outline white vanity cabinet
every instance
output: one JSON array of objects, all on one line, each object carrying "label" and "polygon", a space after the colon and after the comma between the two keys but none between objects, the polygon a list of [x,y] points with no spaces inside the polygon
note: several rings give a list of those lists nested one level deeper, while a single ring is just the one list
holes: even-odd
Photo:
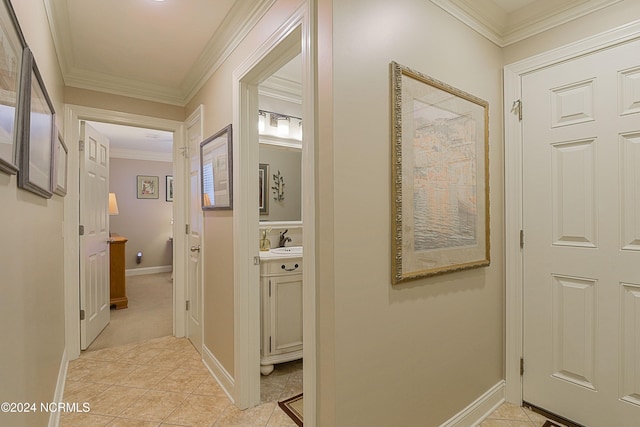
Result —
[{"label": "white vanity cabinet", "polygon": [[275,364],[302,358],[303,342],[303,298],[302,275],[302,258],[288,258],[261,259],[261,268],[261,373],[268,376],[273,370]]}]

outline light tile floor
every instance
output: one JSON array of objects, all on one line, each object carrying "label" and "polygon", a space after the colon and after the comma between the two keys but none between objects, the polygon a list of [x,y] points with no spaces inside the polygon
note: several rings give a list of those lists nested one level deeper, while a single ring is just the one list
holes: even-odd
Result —
[{"label": "light tile floor", "polygon": [[[485,420],[481,423],[479,427],[540,427],[544,425],[547,420],[545,417],[526,408],[521,407],[508,403],[504,403],[497,409]],[[557,426],[562,424],[554,422]]]},{"label": "light tile floor", "polygon": [[70,362],[65,387],[64,402],[82,404],[89,403],[90,412],[62,413],[60,421],[60,427],[119,426],[151,427],[168,426],[219,427],[296,427],[295,423],[277,406],[277,400],[302,392],[302,378],[301,363],[284,364],[262,388],[262,402],[259,406],[243,411],[238,410],[232,403],[201,361],[199,355],[188,340],[166,337],[140,343],[83,353],[79,359]]},{"label": "light tile floor", "polygon": [[[79,359],[69,362],[63,402],[83,404],[89,403],[90,412],[61,413],[60,427],[89,427],[94,426],[127,427],[189,426],[201,427],[296,427],[295,423],[278,407],[277,402],[302,392],[302,360],[279,364],[271,375],[261,378],[261,405],[244,411],[238,410],[231,402],[200,360],[200,356],[187,339],[164,337],[144,342],[82,353]],[[547,419],[525,408],[505,403],[481,423],[479,427],[541,427]]]}]

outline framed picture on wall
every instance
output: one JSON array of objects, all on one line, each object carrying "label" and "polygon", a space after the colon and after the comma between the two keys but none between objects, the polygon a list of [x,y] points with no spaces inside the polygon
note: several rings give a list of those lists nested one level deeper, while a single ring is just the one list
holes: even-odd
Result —
[{"label": "framed picture on wall", "polygon": [[215,134],[203,141],[200,145],[202,204],[202,210],[227,209],[232,209],[233,200],[232,165],[232,125],[230,124]]},{"label": "framed picture on wall", "polygon": [[19,169],[19,159],[20,141],[17,130],[18,122],[18,117],[22,110],[19,107],[20,93],[22,89],[24,68],[23,63],[24,58],[23,54],[27,45],[10,2],[9,0],[0,0],[0,40],[2,40],[3,54],[0,63],[0,113],[0,171],[10,174],[16,174]]},{"label": "framed picture on wall", "polygon": [[269,199],[268,194],[269,182],[268,184],[269,176],[269,164],[259,164],[259,209],[260,215],[268,215],[269,211],[268,206],[268,201]]},{"label": "framed picture on wall", "polygon": [[137,175],[137,199],[159,199],[159,176],[151,176]]},{"label": "framed picture on wall", "polygon": [[392,228],[392,282],[396,284],[410,280],[473,268],[488,266],[490,262],[489,229],[488,132],[488,102],[423,74],[393,62],[391,66],[392,101],[392,199],[393,203]]},{"label": "framed picture on wall", "polygon": [[18,125],[18,137],[21,142],[20,159],[20,170],[18,174],[18,186],[45,198],[50,198],[53,193],[53,171],[54,143],[57,139],[57,133],[55,127],[55,113],[53,105],[44,85],[44,82],[29,48],[25,48],[23,56],[23,67],[31,72],[23,73],[22,87]]},{"label": "framed picture on wall", "polygon": [[173,200],[173,176],[167,174],[166,179],[166,201],[168,202],[172,202]]},{"label": "framed picture on wall", "polygon": [[58,132],[58,137],[54,152],[54,193],[61,196],[65,196],[67,191],[68,150],[60,132]]}]

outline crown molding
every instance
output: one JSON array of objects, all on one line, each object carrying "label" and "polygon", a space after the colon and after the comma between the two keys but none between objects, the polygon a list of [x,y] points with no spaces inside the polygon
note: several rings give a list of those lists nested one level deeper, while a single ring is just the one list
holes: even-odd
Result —
[{"label": "crown molding", "polygon": [[511,13],[507,13],[498,6],[491,0],[430,0],[435,4],[500,47],[504,47],[533,36],[619,2],[623,0],[539,0]]},{"label": "crown molding", "polygon": [[77,69],[73,63],[72,40],[67,12],[67,0],[44,0],[48,20],[50,26],[55,49],[65,85],[74,87],[180,106],[185,106],[236,48],[270,8],[277,0],[237,0],[214,35],[207,44],[198,61],[192,65],[180,88],[173,88],[96,72]]},{"label": "crown molding", "polygon": [[190,101],[224,62],[277,0],[237,0],[225,19],[205,48],[200,58],[191,68],[182,87],[184,98],[184,104]]},{"label": "crown molding", "polygon": [[153,161],[169,162],[173,162],[173,157],[171,153],[167,153],[150,151],[129,149],[115,148],[110,148],[109,157],[114,158],[134,160]]},{"label": "crown molding", "polygon": [[294,81],[273,75],[259,85],[259,94],[265,96],[280,100],[302,105],[302,84]]},{"label": "crown molding", "polygon": [[110,75],[96,72],[91,72],[84,70],[72,69],[67,71],[64,80],[66,85],[69,86],[117,95],[174,105],[183,107],[186,104],[184,96],[179,90],[168,87]]}]

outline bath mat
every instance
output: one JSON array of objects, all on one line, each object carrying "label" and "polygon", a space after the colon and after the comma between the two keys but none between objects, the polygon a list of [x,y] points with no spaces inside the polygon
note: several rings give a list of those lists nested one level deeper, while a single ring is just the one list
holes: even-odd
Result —
[{"label": "bath mat", "polygon": [[561,426],[552,422],[548,420],[547,420],[543,426],[541,427],[561,427]]},{"label": "bath mat", "polygon": [[303,427],[303,394],[301,393],[297,395],[282,401],[279,401],[278,404],[283,411],[300,427]]}]

